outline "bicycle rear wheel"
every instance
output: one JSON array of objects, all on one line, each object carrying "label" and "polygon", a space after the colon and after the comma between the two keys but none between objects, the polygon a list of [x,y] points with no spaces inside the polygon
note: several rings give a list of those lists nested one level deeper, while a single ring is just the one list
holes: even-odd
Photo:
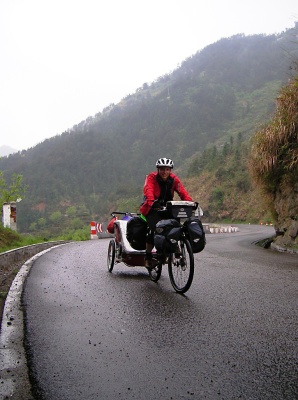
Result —
[{"label": "bicycle rear wheel", "polygon": [[148,270],[149,276],[152,281],[157,282],[160,278],[162,271],[162,263],[159,261],[154,259],[152,260],[153,266],[153,268],[148,268]]},{"label": "bicycle rear wheel", "polygon": [[175,253],[171,253],[169,259],[168,263],[168,267],[169,277],[172,285],[176,292],[180,293],[184,293],[189,289],[191,285],[193,280],[194,270],[194,259],[192,249],[190,244],[188,240],[184,237],[180,240],[179,245],[181,250],[181,254],[176,257]]},{"label": "bicycle rear wheel", "polygon": [[116,244],[114,239],[111,239],[108,246],[107,263],[108,271],[111,272],[112,272],[114,266],[115,260],[115,258]]}]

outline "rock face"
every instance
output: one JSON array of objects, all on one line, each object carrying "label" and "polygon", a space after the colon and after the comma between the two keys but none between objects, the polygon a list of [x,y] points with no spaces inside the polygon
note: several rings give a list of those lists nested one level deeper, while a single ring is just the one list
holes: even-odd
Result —
[{"label": "rock face", "polygon": [[285,183],[280,186],[280,190],[277,192],[274,203],[278,216],[276,228],[278,235],[274,242],[280,246],[291,247],[298,246],[298,182],[294,182],[296,183],[286,185]]}]

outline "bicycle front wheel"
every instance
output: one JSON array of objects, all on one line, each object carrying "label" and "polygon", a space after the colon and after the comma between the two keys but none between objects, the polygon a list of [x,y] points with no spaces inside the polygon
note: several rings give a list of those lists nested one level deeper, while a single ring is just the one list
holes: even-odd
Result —
[{"label": "bicycle front wheel", "polygon": [[194,270],[194,258],[191,246],[188,240],[184,237],[179,241],[180,250],[181,250],[180,254],[171,253],[168,262],[168,267],[169,277],[172,285],[176,292],[180,293],[184,293],[189,289],[191,285],[193,280]]}]

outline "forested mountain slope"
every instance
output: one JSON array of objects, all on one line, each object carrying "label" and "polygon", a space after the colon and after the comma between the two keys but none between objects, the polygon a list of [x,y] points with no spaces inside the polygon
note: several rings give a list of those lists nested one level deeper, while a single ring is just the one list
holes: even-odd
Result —
[{"label": "forested mountain slope", "polygon": [[[48,217],[57,210],[63,212],[73,205],[81,216],[105,219],[119,200],[124,204],[127,199],[132,199],[128,204],[139,205],[142,197],[141,193],[145,175],[154,168],[156,159],[164,156],[172,158],[180,176],[190,175],[191,182],[196,180],[196,164],[205,150],[215,146],[221,152],[226,143],[236,142],[241,136],[241,143],[245,143],[253,134],[258,127],[268,121],[275,107],[275,99],[279,89],[291,76],[290,65],[298,57],[297,27],[278,35],[256,35],[250,36],[238,35],[216,42],[182,62],[176,70],[159,78],[151,84],[146,83],[119,103],[109,105],[101,112],[53,138],[46,140],[33,148],[0,159],[0,168],[8,177],[14,172],[22,174],[29,189],[25,199],[19,204],[18,224],[21,231],[27,231],[33,222]],[[210,219],[218,217],[210,207]],[[246,192],[251,188],[244,184]],[[238,182],[238,191],[242,185]]]}]

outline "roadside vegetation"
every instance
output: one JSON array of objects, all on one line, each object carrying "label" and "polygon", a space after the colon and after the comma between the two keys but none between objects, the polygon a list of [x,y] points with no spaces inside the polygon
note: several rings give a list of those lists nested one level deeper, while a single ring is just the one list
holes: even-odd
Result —
[{"label": "roadside vegetation", "polygon": [[280,94],[277,100],[277,104],[276,111],[271,121],[252,137],[251,143],[250,164],[250,170],[253,182],[262,190],[262,200],[266,207],[270,210],[273,217],[278,235],[277,236],[276,243],[285,245],[289,247],[298,248],[298,138],[298,73],[289,83],[280,90]]},{"label": "roadside vegetation", "polygon": [[51,241],[65,240],[70,241],[81,241],[90,239],[90,226],[76,230],[72,230],[66,231],[57,236],[53,237],[36,236],[20,234],[10,229],[6,228],[0,227],[0,253],[10,250],[25,246]]},{"label": "roadside vegetation", "polygon": [[31,236],[27,236],[21,235],[14,231],[8,228],[5,228],[1,227],[0,230],[0,252],[8,251],[9,250],[20,247],[26,246],[40,242],[46,241],[43,239]]},{"label": "roadside vegetation", "polygon": [[298,76],[296,76],[289,84],[281,89],[279,97],[277,99],[277,107],[276,112],[271,122],[253,136],[250,159],[250,168],[254,181],[261,186],[266,194],[274,197],[285,177],[289,184],[294,184],[297,179],[298,157],[298,131],[297,127],[298,121]]}]

